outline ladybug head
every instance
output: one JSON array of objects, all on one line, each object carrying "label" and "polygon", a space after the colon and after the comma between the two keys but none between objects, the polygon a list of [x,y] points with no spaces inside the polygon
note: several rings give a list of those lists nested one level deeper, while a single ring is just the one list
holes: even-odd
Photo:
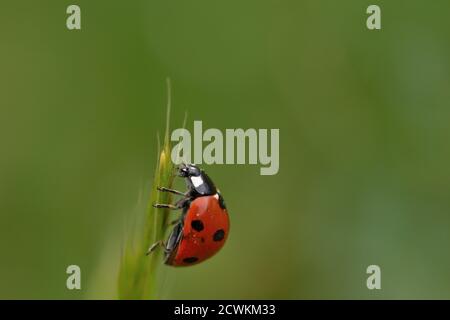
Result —
[{"label": "ladybug head", "polygon": [[179,167],[178,171],[180,171],[178,173],[180,177],[185,177],[198,176],[202,173],[201,172],[200,168],[199,168],[193,164],[188,164],[182,163]]}]

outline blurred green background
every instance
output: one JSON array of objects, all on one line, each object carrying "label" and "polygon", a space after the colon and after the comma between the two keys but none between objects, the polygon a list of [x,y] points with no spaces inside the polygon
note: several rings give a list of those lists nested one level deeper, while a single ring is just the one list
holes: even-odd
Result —
[{"label": "blurred green background", "polygon": [[[169,75],[173,84],[172,127],[180,127],[186,110],[190,129],[194,120],[202,120],[205,128],[280,128],[280,170],[277,176],[259,176],[259,166],[241,165],[204,166],[223,192],[230,212],[232,227],[228,243],[216,257],[195,267],[180,269],[165,267],[163,298],[256,298],[292,299],[341,298],[450,298],[450,147],[450,1],[273,0],[221,1],[192,0],[86,1],[42,1],[3,2],[0,9],[0,298],[54,299],[115,298],[117,265],[127,217],[135,210],[141,190],[147,190],[153,174],[157,150],[156,133],[164,130],[166,94],[165,79]],[[82,8],[82,31],[68,31],[65,26],[67,5],[75,3]],[[366,27],[366,7],[372,3],[382,6],[382,31],[369,31]],[[66,290],[66,266],[77,263],[82,269],[82,291]],[[382,291],[366,289],[366,268],[373,263],[382,269]]]}]

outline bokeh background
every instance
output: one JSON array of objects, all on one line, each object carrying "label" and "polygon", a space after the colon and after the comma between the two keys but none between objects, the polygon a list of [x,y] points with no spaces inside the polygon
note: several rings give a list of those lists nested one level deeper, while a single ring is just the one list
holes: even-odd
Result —
[{"label": "bokeh background", "polygon": [[[280,128],[280,172],[274,176],[259,176],[259,166],[247,165],[204,166],[220,187],[230,211],[232,227],[228,243],[216,257],[196,267],[181,269],[165,268],[163,298],[309,299],[450,298],[450,146],[450,3],[446,1],[285,0],[209,1],[204,0],[70,1],[41,1],[2,2],[0,15],[0,298],[53,299],[116,298],[116,273],[126,218],[136,207],[152,179],[157,155],[156,133],[164,130],[166,95],[165,77],[173,79],[172,127],[180,127],[186,110],[190,129],[194,120],[202,120],[205,128]],[[67,5],[77,3],[82,9],[82,31],[68,31],[65,26]],[[366,27],[366,7],[372,3],[382,6],[382,31],[369,31]],[[66,290],[66,266],[76,264],[82,268],[82,291]],[[373,263],[382,268],[382,289],[370,291],[366,288],[366,268]]]}]

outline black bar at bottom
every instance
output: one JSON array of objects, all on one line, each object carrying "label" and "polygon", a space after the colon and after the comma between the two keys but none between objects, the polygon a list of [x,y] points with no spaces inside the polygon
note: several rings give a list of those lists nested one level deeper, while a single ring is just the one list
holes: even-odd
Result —
[{"label": "black bar at bottom", "polygon": [[386,301],[378,300],[343,301],[333,300],[205,300],[170,300],[148,301],[69,301],[47,300],[43,301],[33,300],[24,301],[10,300],[8,301],[0,301],[0,306],[3,315],[9,312],[14,315],[28,314],[34,317],[39,314],[43,314],[47,316],[54,315],[61,319],[77,317],[84,320],[85,317],[98,316],[103,318],[110,315],[124,319],[131,319],[143,317],[143,319],[259,319],[295,319],[300,318],[313,319],[317,317],[356,316],[360,319],[373,318],[383,319],[387,316],[399,315],[403,318],[409,315],[417,317],[421,315],[427,318],[436,312],[446,313],[450,306],[450,301],[424,301],[406,300],[402,301],[390,300]]}]

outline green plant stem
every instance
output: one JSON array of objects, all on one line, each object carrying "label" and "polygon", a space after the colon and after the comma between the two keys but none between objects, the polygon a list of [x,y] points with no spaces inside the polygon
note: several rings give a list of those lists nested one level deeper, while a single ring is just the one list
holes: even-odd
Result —
[{"label": "green plant stem", "polygon": [[150,246],[164,237],[169,213],[169,209],[157,209],[152,206],[156,203],[171,203],[172,198],[170,193],[157,191],[158,186],[172,187],[174,168],[170,158],[170,153],[169,126],[171,102],[170,82],[168,79],[168,100],[166,126],[163,145],[161,150],[159,150],[159,154],[146,215],[144,219],[140,219],[126,241],[123,252],[119,271],[118,282],[118,295],[119,299],[154,299],[158,298],[158,270],[162,263],[162,250],[157,250],[147,256],[146,253]]}]

